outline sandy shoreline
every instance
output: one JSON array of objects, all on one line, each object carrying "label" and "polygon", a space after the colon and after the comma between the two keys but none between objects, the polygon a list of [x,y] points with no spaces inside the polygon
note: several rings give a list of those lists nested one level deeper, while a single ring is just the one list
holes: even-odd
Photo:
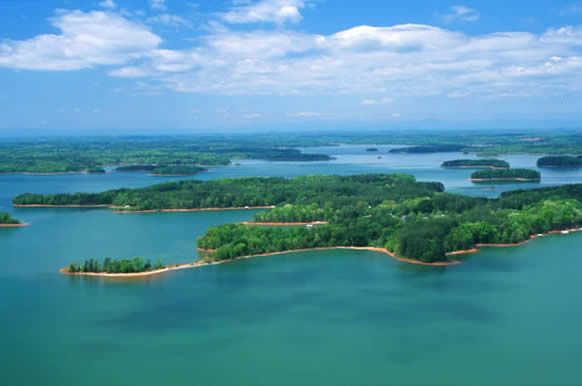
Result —
[{"label": "sandy shoreline", "polygon": [[[335,247],[325,247],[298,249],[237,257],[233,259],[214,261],[198,261],[190,263],[170,265],[158,270],[135,273],[70,273],[66,267],[59,270],[60,273],[70,276],[104,277],[109,278],[143,278],[177,270],[198,268],[202,267],[229,263],[238,260],[250,259],[257,257],[281,255],[285,254],[305,252],[331,250],[349,250],[368,251],[385,254],[398,261],[410,264],[417,265],[439,267],[462,264],[462,262],[457,260],[453,260],[445,262],[438,262],[428,263],[399,256],[385,248],[375,247],[337,246]],[[465,250],[454,251],[447,253],[447,256],[453,256],[477,253],[480,248],[489,247],[513,247],[523,245],[534,239],[555,234],[567,234],[582,231],[582,227],[549,232],[544,234],[536,235],[532,235],[529,239],[519,243],[511,244],[478,244],[473,248]],[[210,253],[215,250],[198,248],[199,252]]]},{"label": "sandy shoreline", "polygon": [[245,222],[240,222],[241,225],[254,226],[271,226],[275,227],[280,226],[297,226],[318,225],[325,225],[329,223],[325,221],[303,222],[263,222],[243,221]]},{"label": "sandy shoreline", "polygon": [[501,170],[505,170],[509,168],[505,167],[487,166],[486,166],[441,166],[442,168],[447,169],[482,169]]},{"label": "sandy shoreline", "polygon": [[140,210],[115,210],[112,212],[118,214],[137,213],[157,213],[180,212],[188,212],[211,211],[220,211],[241,210],[264,209],[272,209],[276,206],[246,206],[244,207],[238,207],[216,208],[199,208],[177,209],[162,209]]},{"label": "sandy shoreline", "polygon": [[101,205],[79,205],[75,204],[61,205],[39,204],[13,204],[13,207],[20,208],[110,208],[110,206],[105,204]]},{"label": "sandy shoreline", "polygon": [[537,179],[517,178],[496,178],[488,179],[490,178],[485,179],[475,178],[471,178],[470,181],[473,182],[493,182],[497,181],[514,182],[539,182],[540,180],[541,179]]},{"label": "sandy shoreline", "polygon": [[0,228],[17,228],[30,226],[32,224],[26,223],[20,223],[18,224],[0,224]]},{"label": "sandy shoreline", "polygon": [[[249,259],[257,257],[262,257],[304,252],[331,250],[349,250],[370,251],[385,254],[401,262],[418,265],[429,266],[445,266],[461,264],[460,261],[441,262],[429,263],[400,257],[384,248],[372,247],[338,246],[340,247],[324,247],[300,249],[260,254],[237,257],[233,259],[214,261],[199,261],[192,263],[179,264],[167,266],[158,270],[135,273],[119,273],[69,272],[67,267],[59,269],[59,273],[69,276],[103,277],[108,278],[143,278],[177,270],[198,268],[202,267],[229,263],[235,261]],[[202,252],[213,252],[213,250],[203,249],[197,249]]]},{"label": "sandy shoreline", "polygon": [[562,234],[568,234],[582,231],[582,227],[578,228],[573,228],[562,230],[555,230],[542,234],[530,235],[529,239],[516,243],[510,243],[502,244],[504,243],[484,244],[477,244],[472,248],[464,250],[453,251],[447,253],[447,256],[452,256],[478,253],[481,248],[503,248],[521,246],[526,244],[535,239],[551,235]]}]

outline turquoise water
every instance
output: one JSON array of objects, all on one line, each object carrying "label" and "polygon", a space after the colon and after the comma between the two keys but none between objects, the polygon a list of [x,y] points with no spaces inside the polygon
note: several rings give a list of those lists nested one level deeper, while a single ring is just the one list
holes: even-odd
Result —
[{"label": "turquoise water", "polygon": [[[582,234],[560,235],[540,239],[518,248],[486,250],[470,257],[466,264],[443,268],[410,266],[372,252],[334,251],[301,253],[239,261],[230,264],[174,272],[144,281],[117,281],[61,277],[55,269],[81,257],[128,256],[162,257],[169,262],[186,262],[196,259],[195,241],[209,226],[249,219],[254,211],[116,215],[107,210],[10,209],[10,197],[21,192],[94,191],[123,186],[145,186],[162,179],[139,174],[111,173],[104,176],[90,175],[42,176],[0,175],[0,210],[10,210],[33,227],[0,230],[0,372],[6,385],[221,385],[581,385],[582,324],[582,260],[579,253]],[[253,175],[299,175],[325,173],[410,172],[422,180],[442,180],[450,191],[493,196],[508,187],[503,185],[489,191],[468,182],[468,170],[440,170],[440,161],[459,157],[451,154],[400,156],[366,154],[363,147],[329,149],[338,159],[329,163],[275,163],[241,160],[241,165],[214,169],[198,178]],[[582,182],[581,172],[543,172],[543,184]],[[523,155],[506,157],[514,166],[532,167],[538,157]]]}]

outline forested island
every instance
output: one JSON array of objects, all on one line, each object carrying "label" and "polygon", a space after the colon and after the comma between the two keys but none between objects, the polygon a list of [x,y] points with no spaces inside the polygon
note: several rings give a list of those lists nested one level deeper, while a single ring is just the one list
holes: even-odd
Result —
[{"label": "forested island", "polygon": [[528,169],[492,169],[490,170],[485,170],[477,171],[471,174],[471,181],[476,182],[539,182],[541,178],[539,171]]},{"label": "forested island", "polygon": [[124,172],[148,172],[152,175],[157,176],[184,176],[195,175],[208,169],[201,167],[197,165],[123,165],[117,167],[115,171]]},{"label": "forested island", "polygon": [[7,227],[15,227],[22,226],[25,224],[23,224],[18,220],[14,218],[9,214],[4,212],[0,212],[0,226]]},{"label": "forested island", "polygon": [[582,167],[582,156],[547,156],[540,158],[537,162],[537,166],[541,168],[575,168]]},{"label": "forested island", "polygon": [[105,258],[102,262],[96,259],[88,259],[81,263],[71,263],[66,269],[64,273],[107,273],[116,274],[139,273],[155,271],[165,268],[160,259],[159,259],[154,263],[141,257],[136,257],[131,259],[119,259]]},{"label": "forested island", "polygon": [[459,159],[457,160],[452,160],[446,161],[442,163],[441,167],[446,168],[472,168],[476,169],[480,168],[491,169],[508,169],[510,166],[508,162],[502,160],[494,159]]},{"label": "forested island", "polygon": [[198,246],[205,251],[202,262],[212,263],[247,256],[315,248],[360,247],[386,252],[406,261],[434,264],[454,263],[456,253],[487,245],[513,245],[529,240],[532,236],[553,232],[577,230],[582,224],[582,185],[576,185],[509,192],[496,199],[489,199],[445,193],[442,183],[418,182],[412,176],[397,174],[371,174],[348,176],[315,176],[291,178],[245,178],[208,181],[185,181],[165,183],[142,189],[122,189],[93,194],[23,195],[15,198],[15,202],[36,204],[49,203],[103,203],[117,207],[127,205],[129,210],[154,209],[221,208],[264,206],[275,206],[255,215],[253,221],[265,223],[318,223],[318,226],[288,227],[248,226],[244,224],[231,224],[211,228],[198,242]]}]

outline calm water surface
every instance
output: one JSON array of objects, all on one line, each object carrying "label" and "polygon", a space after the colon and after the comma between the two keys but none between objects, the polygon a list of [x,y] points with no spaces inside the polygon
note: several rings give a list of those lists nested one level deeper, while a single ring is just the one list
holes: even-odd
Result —
[{"label": "calm water surface", "polygon": [[[83,257],[128,256],[162,257],[169,262],[184,262],[196,259],[195,241],[209,226],[249,219],[255,211],[117,215],[105,210],[11,209],[10,198],[21,192],[97,191],[123,186],[138,187],[173,178],[154,178],[142,174],[112,173],[105,175],[28,176],[0,175],[0,210],[8,210],[34,225],[29,228],[0,230],[0,371],[5,385],[218,385],[582,385],[579,363],[582,356],[582,260],[580,256],[581,234],[547,237],[513,249],[487,249],[460,266],[439,268],[409,266],[372,252],[336,251],[302,253],[240,261],[224,265],[177,272],[145,281],[111,281],[61,277],[55,270]],[[206,179],[255,175],[295,176],[326,173],[407,172],[422,180],[443,181],[449,191],[490,196],[515,186],[474,187],[468,180],[469,170],[443,170],[438,167],[442,161],[463,156],[458,154],[389,155],[381,145],[380,154],[364,152],[367,146],[309,149],[331,153],[338,159],[325,163],[272,163],[260,161],[240,161],[241,165],[214,169],[196,178]],[[542,185],[582,182],[582,172],[543,171]],[[537,156],[502,156],[515,167],[534,167]]]}]

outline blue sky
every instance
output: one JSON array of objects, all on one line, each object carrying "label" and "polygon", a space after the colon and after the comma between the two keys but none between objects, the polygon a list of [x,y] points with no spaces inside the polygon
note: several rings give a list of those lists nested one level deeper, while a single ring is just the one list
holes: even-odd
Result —
[{"label": "blue sky", "polygon": [[475,129],[582,127],[582,1],[523,1],[253,0],[42,0],[0,0],[0,134],[190,133],[208,131],[398,129],[414,128]]}]

